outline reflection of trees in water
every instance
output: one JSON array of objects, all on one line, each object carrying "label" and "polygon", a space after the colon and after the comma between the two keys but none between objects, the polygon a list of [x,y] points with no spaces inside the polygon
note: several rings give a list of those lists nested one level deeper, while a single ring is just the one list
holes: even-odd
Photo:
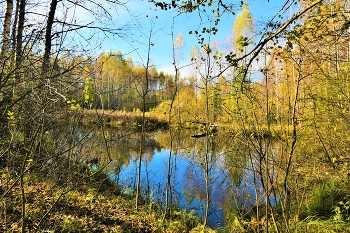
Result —
[{"label": "reflection of trees in water", "polygon": [[[192,203],[195,199],[204,204],[207,192],[209,199],[209,209],[208,218],[210,222],[222,219],[214,216],[218,214],[224,212],[225,218],[233,214],[240,217],[258,216],[263,213],[262,208],[259,213],[259,206],[264,206],[265,194],[263,183],[265,174],[264,164],[261,160],[261,152],[265,150],[262,146],[258,152],[255,145],[247,145],[247,141],[237,137],[231,137],[226,134],[218,134],[213,137],[205,137],[196,139],[191,148],[187,148],[187,158],[191,158],[191,162],[188,166],[185,173],[184,196],[188,204]],[[276,173],[273,173],[275,168],[270,163],[271,174],[269,175],[270,183],[277,179]],[[268,149],[270,154],[273,155],[274,147],[270,146]],[[205,184],[206,180],[205,173],[207,172],[208,185]],[[272,155],[269,159],[274,160]],[[276,195],[271,196],[276,198]]]},{"label": "reflection of trees in water", "polygon": [[[208,188],[210,204],[208,220],[209,224],[233,215],[245,219],[265,217],[265,192],[263,185],[269,178],[269,188],[268,193],[271,207],[279,211],[283,204],[285,194],[282,187],[284,175],[283,170],[287,163],[285,159],[288,151],[284,142],[272,138],[270,143],[267,138],[249,134],[238,134],[234,136],[224,132],[219,131],[212,137],[192,138],[193,132],[190,130],[174,131],[171,136],[168,131],[147,132],[145,136],[142,163],[143,174],[142,183],[142,194],[146,196],[152,196],[160,205],[165,206],[165,194],[168,189],[168,206],[185,203],[189,208],[196,207],[204,215],[203,208],[206,198],[206,192]],[[137,173],[132,165],[138,160],[141,136],[139,132],[117,129],[105,129],[104,131],[97,127],[93,130],[69,126],[54,128],[42,138],[43,142],[51,140],[55,142],[55,148],[48,148],[42,147],[41,150],[52,150],[56,155],[67,150],[62,156],[52,158],[42,165],[41,170],[59,174],[61,173],[60,169],[69,168],[75,172],[57,179],[72,182],[79,178],[79,172],[87,167],[82,166],[81,162],[100,167],[108,162],[107,144],[112,161],[105,170],[118,183],[129,187],[130,194],[136,183]],[[303,171],[302,175],[298,175],[295,186],[301,190],[306,190],[310,187],[305,178],[309,175],[307,171]],[[309,151],[297,151],[298,154],[305,153],[310,157],[298,157],[298,166],[308,162],[312,153],[318,149],[316,145],[312,147],[308,146]],[[121,180],[120,174],[129,166],[133,169],[125,180]],[[154,155],[162,150],[162,156],[166,156],[162,164],[158,162],[156,168],[154,164],[160,159]],[[269,152],[268,164],[268,179],[266,175],[266,160],[263,156]],[[206,187],[205,172],[208,172],[208,187]],[[58,168],[54,171],[50,170],[53,164]],[[202,210],[198,206],[199,201],[202,205]],[[61,157],[68,157],[64,162]],[[167,149],[171,149],[171,157]],[[315,165],[320,161],[314,160]]]},{"label": "reflection of trees in water", "polygon": [[205,197],[205,182],[203,178],[203,171],[197,166],[194,163],[190,163],[188,167],[187,167],[184,175],[185,181],[183,185],[186,195],[186,200],[188,205],[190,205],[193,200],[196,199],[201,202],[202,202]]},{"label": "reflection of trees in water", "polygon": [[[259,156],[248,146],[236,137],[232,137],[224,132],[219,132],[212,137],[192,138],[193,131],[188,130],[174,131],[172,136],[167,132],[149,132],[144,136],[142,155],[142,194],[146,197],[151,196],[165,206],[186,203],[185,205],[197,208],[201,215],[205,217],[205,208],[208,204],[208,223],[215,226],[218,221],[222,222],[225,216],[229,216],[235,213],[240,216],[245,216],[259,200],[262,196],[261,179],[258,168]],[[133,170],[127,179],[128,187],[135,188],[137,181],[137,167],[139,163],[139,158],[141,137],[140,133],[110,129],[103,136],[97,128],[95,132],[87,132],[82,135],[88,135],[82,147],[78,151],[82,158],[89,160],[93,158],[98,158],[97,166],[107,160],[104,143],[106,138],[112,160],[106,170],[119,184],[119,175],[133,162]],[[154,153],[171,149],[162,166],[156,167],[152,165]],[[177,160],[181,161],[181,165]]]},{"label": "reflection of trees in water", "polygon": [[199,205],[197,209],[203,217],[205,223],[207,218],[209,224],[215,226],[220,222],[222,222],[222,211],[225,205],[226,193],[230,190],[231,184],[229,175],[225,169],[225,153],[228,148],[226,147],[231,144],[227,144],[223,138],[227,138],[228,135],[217,135],[213,137],[206,136],[201,138],[191,139],[193,147],[188,149],[189,152],[187,157],[191,160],[187,167],[184,175],[185,179],[183,187],[184,189],[184,197],[189,206],[195,200],[199,201]]},{"label": "reflection of trees in water", "polygon": [[[130,159],[135,159],[135,156],[138,157],[139,150],[141,138],[141,135],[137,132],[123,131],[115,129],[109,129],[105,131],[105,137],[109,147],[111,154],[112,160],[116,160],[128,166]],[[105,143],[104,138],[100,131],[97,128],[95,131],[88,133],[90,132],[79,131],[77,137],[83,137],[87,132],[88,134],[82,145],[81,152],[80,154],[82,158],[87,159],[97,158],[102,161],[104,160],[106,155],[106,151],[104,145]],[[143,159],[152,160],[152,157],[156,151],[160,151],[161,147],[159,144],[152,136],[146,135],[144,145],[145,143],[145,148],[143,156]]]}]

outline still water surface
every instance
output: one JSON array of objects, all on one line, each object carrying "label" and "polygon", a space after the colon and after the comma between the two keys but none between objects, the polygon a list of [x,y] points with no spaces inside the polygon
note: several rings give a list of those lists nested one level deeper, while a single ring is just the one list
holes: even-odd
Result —
[{"label": "still water surface", "polygon": [[[204,198],[205,194],[204,173],[199,165],[187,158],[183,158],[175,154],[174,156],[173,163],[172,188],[173,190],[172,195],[173,203],[187,210],[187,211],[194,210],[196,215],[203,216],[205,212],[205,202]],[[141,168],[141,172],[143,192],[146,196],[150,195],[154,202],[161,203],[163,198],[164,200],[167,177],[167,167],[170,151],[166,149],[155,153],[150,162],[144,162]],[[223,222],[223,209],[222,196],[227,185],[223,179],[218,187],[215,188],[216,195],[212,197],[212,204],[210,210],[211,213],[208,220],[211,226],[216,226],[222,222]],[[124,167],[124,170],[120,173],[119,184],[126,190],[133,190],[136,186],[137,168],[138,164],[131,160],[129,165]],[[218,174],[223,177],[225,177],[218,172]]]},{"label": "still water surface", "polygon": [[[143,196],[164,207],[166,187],[168,182],[171,204],[178,206],[188,211],[194,211],[195,215],[205,218],[206,198],[209,197],[209,207],[208,224],[215,228],[225,224],[225,219],[235,211],[248,211],[257,199],[262,200],[263,192],[256,175],[251,171],[252,164],[256,160],[243,144],[227,133],[222,132],[217,134],[200,137],[192,137],[195,132],[187,130],[173,132],[165,131],[159,131],[146,134],[144,138],[138,133],[123,132],[119,130],[110,129],[103,132],[99,131],[91,132],[85,145],[90,157],[98,157],[101,165],[107,160],[105,142],[107,138],[109,157],[113,158],[107,170],[113,180],[121,186],[126,193],[133,194],[136,189],[139,168],[141,172],[141,188]],[[141,158],[141,168],[139,163]]]}]

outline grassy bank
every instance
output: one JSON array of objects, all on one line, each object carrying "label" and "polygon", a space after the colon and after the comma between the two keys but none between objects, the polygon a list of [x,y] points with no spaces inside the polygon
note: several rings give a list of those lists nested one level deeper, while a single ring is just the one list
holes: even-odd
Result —
[{"label": "grassy bank", "polygon": [[[104,173],[98,173],[93,175],[85,174],[85,178],[72,187],[63,183],[56,182],[56,178],[52,177],[44,179],[38,174],[33,173],[25,177],[25,206],[22,205],[21,191],[22,187],[16,183],[1,199],[0,231],[3,232],[192,232],[196,232],[196,227],[202,228],[200,224],[200,219],[192,214],[188,214],[180,210],[173,210],[171,216],[165,219],[161,208],[155,203],[148,201],[143,201],[136,211],[133,197],[123,194],[118,186],[114,184]],[[24,218],[25,224],[21,225]]]},{"label": "grassy bank", "polygon": [[[80,112],[73,111],[75,112],[69,112],[66,114],[70,117],[74,115],[75,117],[79,117],[79,120],[84,124],[98,123],[102,123],[111,127],[127,127],[136,129],[140,129],[142,124],[143,119],[142,112],[138,111],[130,112],[123,111],[103,110],[84,110]],[[158,117],[151,113],[147,112],[145,116],[145,126],[147,130],[161,129],[165,129],[169,127],[167,119],[164,118],[162,119]]]}]

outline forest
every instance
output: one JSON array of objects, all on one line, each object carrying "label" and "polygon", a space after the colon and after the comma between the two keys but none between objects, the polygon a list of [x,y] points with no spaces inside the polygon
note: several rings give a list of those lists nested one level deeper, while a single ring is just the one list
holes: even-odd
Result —
[{"label": "forest", "polygon": [[[155,28],[153,24],[144,35],[142,43],[147,52],[142,62],[124,53],[123,47],[116,51],[100,51],[103,39],[92,36],[98,32],[107,37],[124,36],[129,33],[126,26],[115,27],[106,23],[114,18],[113,9],[128,8],[128,3],[115,0],[55,0],[45,1],[1,0],[0,85],[0,232],[350,232],[350,0],[285,0],[282,8],[258,29],[250,8],[251,1],[192,0],[164,2],[149,0],[147,4],[163,12],[175,11],[181,14],[194,14],[210,18],[211,27],[204,25],[190,32],[172,32],[173,72],[169,73],[159,70],[152,60],[152,50],[156,48]],[[224,45],[212,39],[226,15],[236,15],[228,42]],[[196,38],[185,65],[180,62],[185,43],[184,33]],[[93,23],[82,24],[71,14],[73,9],[82,9],[89,13]],[[162,165],[156,164],[161,155],[165,158]],[[297,10],[292,14],[287,13],[292,7]]]}]

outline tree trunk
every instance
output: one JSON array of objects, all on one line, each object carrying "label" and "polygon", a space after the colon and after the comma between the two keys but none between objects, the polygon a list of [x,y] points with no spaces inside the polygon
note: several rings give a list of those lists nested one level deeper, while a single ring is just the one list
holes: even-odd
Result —
[{"label": "tree trunk", "polygon": [[[26,1],[24,0],[20,0],[19,7],[19,14],[17,30],[16,41],[16,68],[17,70],[20,66],[23,59],[23,53],[22,49],[23,37],[24,26],[25,16],[25,11]],[[18,71],[17,73],[17,79],[18,77]]]},{"label": "tree trunk", "polygon": [[[16,87],[21,81],[21,73],[20,68],[22,64],[23,58],[23,53],[22,49],[23,37],[24,26],[25,16],[25,11],[26,1],[24,0],[19,0],[19,2],[17,2],[16,11],[18,5],[18,10],[17,14],[19,15],[18,20],[17,31],[16,36],[14,34],[13,37],[16,37],[15,43],[15,46],[13,46],[13,49],[15,49],[15,73],[14,77],[13,84],[12,94],[14,98],[17,98],[18,91],[18,87]],[[16,29],[13,30],[16,31]],[[15,29],[15,24],[14,27]]]},{"label": "tree trunk", "polygon": [[[6,9],[4,22],[3,31],[2,46],[0,58],[1,64],[2,65],[1,74],[3,74],[3,71],[6,66],[6,62],[7,60],[6,58],[8,53],[9,47],[10,37],[10,33],[11,21],[13,6],[13,0],[7,0],[6,3]],[[0,84],[2,81],[2,75],[0,75]]]},{"label": "tree trunk", "polygon": [[16,49],[16,42],[17,28],[16,28],[18,21],[18,14],[19,10],[20,2],[19,0],[16,0],[16,7],[15,11],[14,20],[12,28],[12,33],[11,31],[12,37],[11,35],[12,46],[11,44],[12,49]]},{"label": "tree trunk", "polygon": [[46,77],[49,70],[50,57],[51,45],[52,47],[51,35],[53,23],[54,18],[58,0],[52,0],[51,2],[50,9],[47,21],[45,36],[45,47],[43,61],[42,67],[43,75]]}]

